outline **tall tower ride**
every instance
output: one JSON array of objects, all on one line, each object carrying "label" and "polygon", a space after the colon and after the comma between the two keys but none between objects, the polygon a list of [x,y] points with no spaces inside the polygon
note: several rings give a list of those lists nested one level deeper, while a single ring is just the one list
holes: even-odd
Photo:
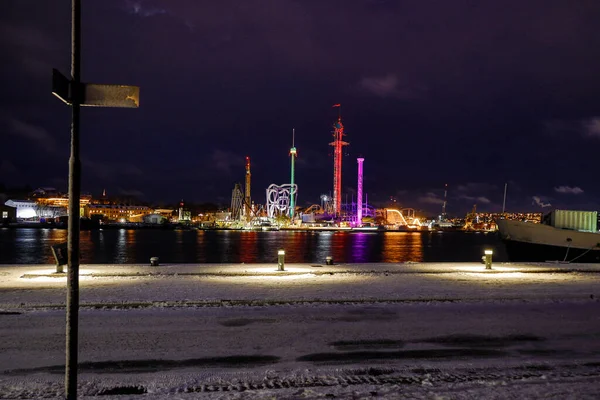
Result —
[{"label": "tall tower ride", "polygon": [[248,221],[251,219],[251,182],[250,161],[250,157],[246,155],[246,167],[245,165],[246,170],[245,191],[245,216]]},{"label": "tall tower ride", "polygon": [[[341,111],[338,112],[338,120],[333,126],[334,130],[333,133],[334,141],[329,144],[334,147],[334,170],[333,193],[333,210],[336,217],[339,217],[341,213],[341,192],[342,162],[342,147],[348,145],[348,142],[343,141],[344,129],[341,119]],[[339,111],[341,108],[340,104],[336,104],[332,107],[338,107]]]},{"label": "tall tower ride", "polygon": [[362,206],[363,186],[363,166],[364,158],[360,157],[362,158],[357,158],[358,168],[358,172],[357,195],[357,226],[362,226],[362,214],[363,210]]},{"label": "tall tower ride", "polygon": [[291,162],[291,175],[290,198],[290,206],[289,215],[292,220],[294,218],[295,206],[295,201],[294,203],[295,195],[294,183],[295,179],[295,159],[297,156],[297,151],[295,147],[295,129],[293,129],[293,135],[292,146],[290,150]]},{"label": "tall tower ride", "polygon": [[442,207],[442,213],[440,218],[442,221],[446,221],[447,219],[446,211],[447,197],[447,191],[448,185],[446,182],[444,189],[444,199]]}]

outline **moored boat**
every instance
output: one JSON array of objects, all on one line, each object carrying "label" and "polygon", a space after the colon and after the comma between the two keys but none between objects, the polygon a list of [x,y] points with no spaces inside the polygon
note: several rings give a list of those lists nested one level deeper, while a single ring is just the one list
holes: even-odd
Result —
[{"label": "moored boat", "polygon": [[597,211],[590,211],[554,210],[540,223],[501,219],[496,221],[500,235],[506,246],[506,250],[510,261],[553,261],[583,263],[600,263],[600,234],[597,230]]}]

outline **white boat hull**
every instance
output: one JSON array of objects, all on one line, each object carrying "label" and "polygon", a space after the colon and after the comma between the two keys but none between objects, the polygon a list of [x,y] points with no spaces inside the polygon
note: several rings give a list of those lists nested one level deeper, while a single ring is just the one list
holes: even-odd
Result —
[{"label": "white boat hull", "polygon": [[587,232],[557,228],[547,225],[511,220],[498,220],[497,224],[500,235],[506,245],[508,255],[511,261],[559,261],[582,262],[600,262],[600,234],[593,232]]}]

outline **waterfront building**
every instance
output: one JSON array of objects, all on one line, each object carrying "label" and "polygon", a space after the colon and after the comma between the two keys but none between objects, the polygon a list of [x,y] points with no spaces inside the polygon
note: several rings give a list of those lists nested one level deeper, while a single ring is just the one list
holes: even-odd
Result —
[{"label": "waterfront building", "polygon": [[10,199],[5,202],[5,206],[11,207],[15,209],[15,217],[17,220],[36,221],[45,218],[53,218],[65,215],[67,215],[67,208],[62,206],[44,203],[33,200],[24,200]]},{"label": "waterfront building", "polygon": [[[61,195],[54,197],[39,197],[34,199],[40,207],[49,207],[60,208],[65,210],[64,214],[60,215],[68,215],[68,208],[69,200],[68,195]],[[85,206],[89,203],[91,199],[91,195],[81,194],[80,199],[80,216],[84,216],[85,212]]]},{"label": "waterfront building", "polygon": [[[32,192],[30,198],[38,203],[38,207],[49,207],[62,208],[66,211],[58,215],[68,215],[68,209],[69,199],[68,194],[64,194],[53,188],[43,187],[45,188],[38,188]],[[91,201],[92,197],[90,194],[82,194],[80,196],[80,216],[84,216],[84,208]]]},{"label": "waterfront building", "polygon": [[95,217],[112,221],[125,222],[143,222],[143,217],[153,213],[153,211],[149,206],[136,205],[114,204],[88,204],[85,208],[84,216],[90,218]]},{"label": "waterfront building", "polygon": [[26,220],[35,218],[37,216],[36,209],[36,202],[29,200],[14,200],[10,199],[5,202],[6,206],[16,208],[16,219],[24,219]]},{"label": "waterfront building", "polygon": [[15,207],[7,206],[9,205],[0,204],[0,223],[7,223],[16,220],[16,209]]},{"label": "waterfront building", "polygon": [[[5,206],[16,208],[15,219],[30,221],[38,221],[45,218],[54,218],[68,215],[68,206],[69,200],[68,195],[60,193],[55,188],[44,187],[35,190],[27,196],[27,199],[9,199],[5,202]],[[84,209],[91,199],[91,195],[86,194],[82,194],[80,198],[80,216],[84,216]]]},{"label": "waterfront building", "polygon": [[154,213],[151,214],[143,215],[142,218],[142,222],[146,224],[160,224],[165,222],[169,219],[160,214]]},{"label": "waterfront building", "polygon": [[178,214],[178,222],[181,223],[190,223],[192,218],[191,217],[191,211],[184,209],[184,204],[183,199],[182,199],[179,205]]},{"label": "waterfront building", "polygon": [[175,210],[171,209],[162,209],[158,208],[160,209],[155,209],[153,210],[153,214],[156,214],[161,216],[167,220],[168,221],[172,221],[174,218]]}]

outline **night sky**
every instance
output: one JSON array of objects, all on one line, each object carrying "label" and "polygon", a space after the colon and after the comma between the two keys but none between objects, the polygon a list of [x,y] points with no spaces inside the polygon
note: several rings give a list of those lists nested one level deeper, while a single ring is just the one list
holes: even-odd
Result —
[{"label": "night sky", "polygon": [[[105,188],[108,195],[133,195],[149,202],[229,202],[234,183],[243,183],[245,155],[252,159],[252,198],[263,204],[267,185],[288,183],[292,129],[296,129],[298,205],[318,204],[320,195],[332,192],[333,167],[331,127],[338,115],[334,105],[339,102],[349,143],[343,163],[343,200],[356,192],[357,156],[364,156],[365,188],[369,203],[384,205],[393,197],[399,205],[434,212],[441,210],[444,184],[449,184],[447,213],[460,216],[477,204],[478,211],[501,211],[505,181],[508,185],[507,211],[548,211],[553,207],[597,210],[600,197],[597,156],[600,145],[600,1],[505,0],[501,1],[299,0],[214,1],[186,0],[82,0],[82,78],[84,82],[140,85],[140,109],[82,108],[82,191],[98,196]],[[51,94],[51,68],[70,74],[70,1],[2,0],[0,16],[0,51],[2,58],[0,113],[0,181],[8,185],[50,186],[67,192],[70,109]]]}]

